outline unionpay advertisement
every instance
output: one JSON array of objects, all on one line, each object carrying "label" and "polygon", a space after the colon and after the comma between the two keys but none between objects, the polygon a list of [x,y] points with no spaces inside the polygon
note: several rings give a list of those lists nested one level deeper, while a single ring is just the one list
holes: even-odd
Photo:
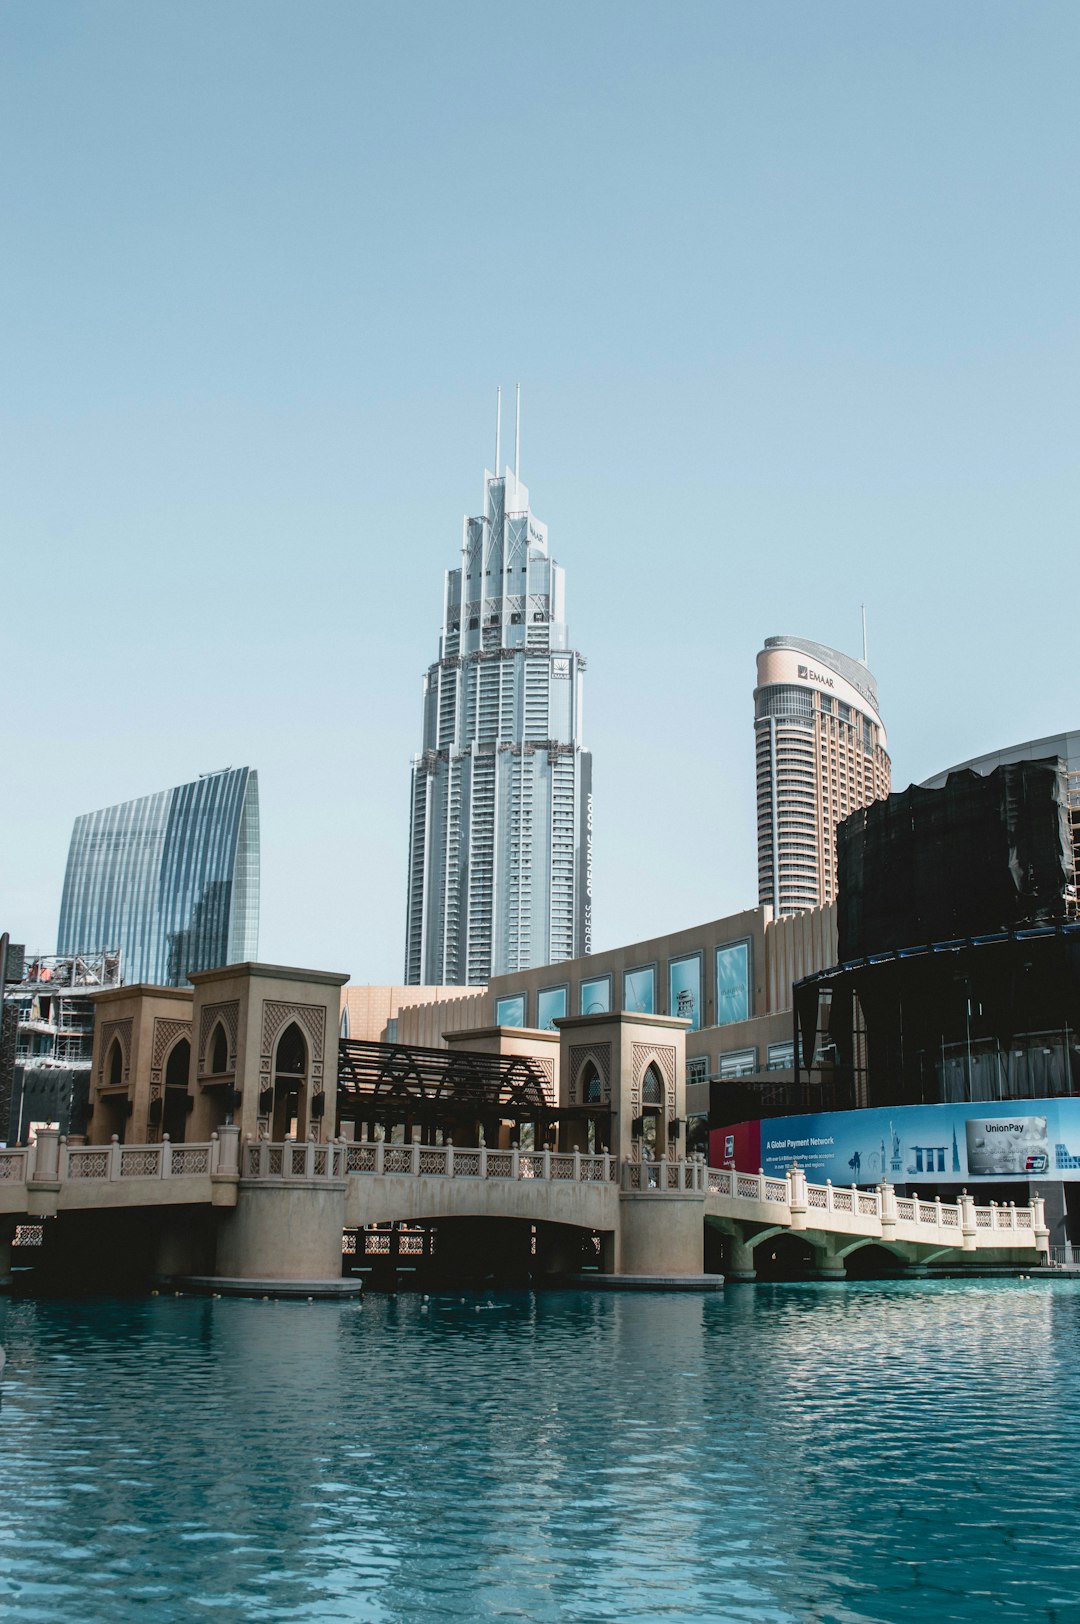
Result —
[{"label": "unionpay advertisement", "polygon": [[829,1180],[838,1185],[917,1182],[922,1181],[972,1183],[1045,1178],[1080,1181],[1080,1099],[1014,1101],[1009,1105],[986,1102],[872,1109],[777,1118],[714,1131],[710,1136],[710,1158],[716,1166],[733,1162],[741,1170],[781,1175],[796,1161],[813,1183]]}]

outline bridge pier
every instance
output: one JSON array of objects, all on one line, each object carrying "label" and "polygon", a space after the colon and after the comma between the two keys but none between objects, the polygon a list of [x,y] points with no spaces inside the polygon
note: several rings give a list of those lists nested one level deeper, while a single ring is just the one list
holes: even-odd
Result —
[{"label": "bridge pier", "polygon": [[730,1238],[730,1260],[725,1273],[726,1280],[738,1282],[753,1282],[757,1277],[755,1247],[758,1236],[748,1240],[732,1234]]},{"label": "bridge pier", "polygon": [[240,1179],[236,1208],[220,1212],[215,1273],[212,1277],[190,1277],[187,1283],[229,1295],[357,1296],[362,1288],[360,1281],[342,1278],[342,1234],[345,1227],[346,1179],[292,1177],[277,1181]]},{"label": "bridge pier", "polygon": [[839,1255],[829,1243],[814,1246],[815,1266],[809,1272],[810,1278],[821,1281],[845,1281],[847,1277],[846,1267],[843,1256]]},{"label": "bridge pier", "polygon": [[646,1195],[620,1194],[620,1216],[618,1273],[642,1276],[704,1275],[703,1196],[696,1192],[686,1195],[651,1192]]}]

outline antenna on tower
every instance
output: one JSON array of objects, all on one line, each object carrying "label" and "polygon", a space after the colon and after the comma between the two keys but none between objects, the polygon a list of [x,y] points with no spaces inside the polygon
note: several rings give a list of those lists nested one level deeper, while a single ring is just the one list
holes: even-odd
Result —
[{"label": "antenna on tower", "polygon": [[497,389],[496,441],[495,446],[495,465],[494,469],[495,477],[499,478],[499,469],[501,442],[501,384]]},{"label": "antenna on tower", "polygon": [[863,647],[862,658],[862,662],[864,666],[868,666],[867,614],[865,604],[861,604],[862,626],[862,643]]},{"label": "antenna on tower", "polygon": [[514,467],[515,481],[519,480],[520,464],[520,425],[521,403],[521,393],[520,382],[516,386],[515,438],[515,462]]}]

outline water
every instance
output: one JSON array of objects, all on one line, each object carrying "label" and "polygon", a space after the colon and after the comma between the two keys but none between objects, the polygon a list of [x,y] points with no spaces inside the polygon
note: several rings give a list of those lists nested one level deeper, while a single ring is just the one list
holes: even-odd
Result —
[{"label": "water", "polygon": [[1080,1284],[1004,1281],[734,1287],[721,1297],[575,1294],[370,1298],[361,1304],[284,1304],[163,1298],[135,1301],[11,1301],[0,1306],[0,1341],[9,1351],[0,1404],[0,1608],[10,1620],[141,1621],[514,1619],[823,1621],[1070,1620],[1080,1616],[1080,1515],[1072,1450],[1080,1384]]}]

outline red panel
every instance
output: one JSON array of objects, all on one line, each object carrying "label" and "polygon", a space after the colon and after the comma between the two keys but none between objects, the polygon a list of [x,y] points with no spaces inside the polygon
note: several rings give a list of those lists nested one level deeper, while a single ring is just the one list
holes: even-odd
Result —
[{"label": "red panel", "polygon": [[757,1173],[761,1165],[761,1121],[753,1120],[722,1129],[711,1130],[709,1134],[709,1165],[720,1167],[728,1166],[733,1160],[738,1171]]}]

